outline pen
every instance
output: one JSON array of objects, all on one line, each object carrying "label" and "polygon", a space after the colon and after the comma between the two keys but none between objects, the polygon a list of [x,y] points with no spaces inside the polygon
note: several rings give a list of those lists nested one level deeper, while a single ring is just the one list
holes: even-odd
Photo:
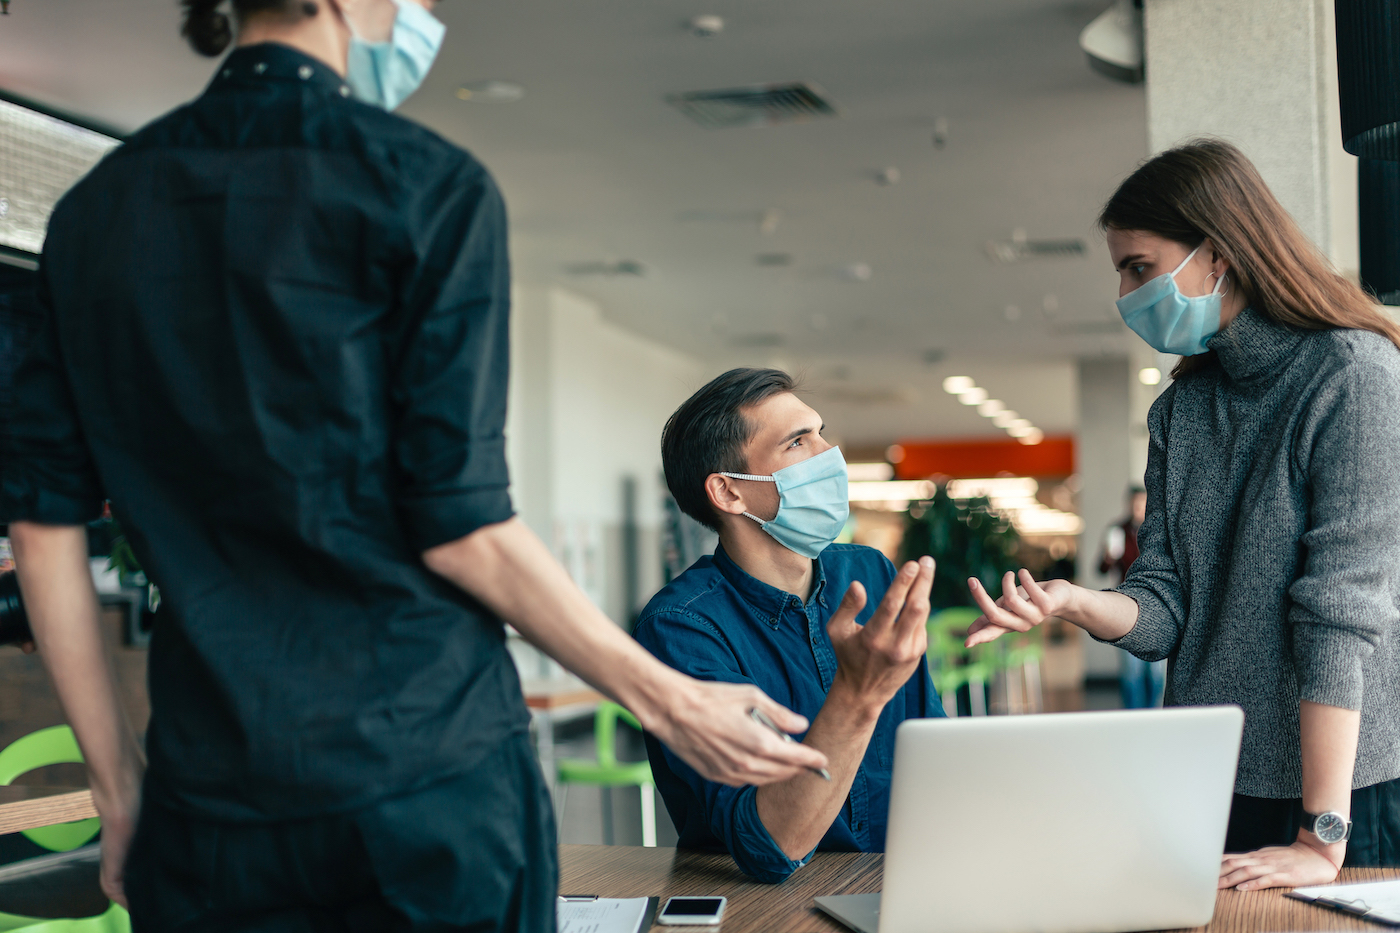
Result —
[{"label": "pen", "polygon": [[[759,708],[755,707],[750,710],[750,717],[757,723],[773,732],[786,742],[796,744],[796,740],[782,730]],[[824,768],[808,768],[815,774],[827,781],[831,781],[831,776],[828,770]]]}]

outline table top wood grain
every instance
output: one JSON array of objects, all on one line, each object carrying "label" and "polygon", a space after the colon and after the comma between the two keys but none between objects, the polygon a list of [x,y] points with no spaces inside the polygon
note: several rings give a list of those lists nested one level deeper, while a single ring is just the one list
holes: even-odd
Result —
[{"label": "table top wood grain", "polygon": [[[846,928],[816,909],[812,901],[817,896],[878,892],[882,886],[883,854],[821,853],[781,885],[757,884],[741,874],[728,856],[673,849],[614,846],[561,845],[560,852],[560,893],[623,897],[658,896],[663,900],[674,895],[723,895],[729,899],[722,928],[723,933],[849,933]],[[1221,891],[1211,925],[1200,929],[1201,933],[1287,933],[1291,931],[1382,930],[1379,926],[1336,912],[1283,897],[1283,889],[1260,892]],[[1346,869],[1340,882],[1400,879],[1400,870]],[[668,931],[672,928],[652,927],[657,931]]]},{"label": "table top wood grain", "polygon": [[0,835],[43,826],[73,821],[98,816],[88,789],[41,786],[9,785],[0,787]]}]

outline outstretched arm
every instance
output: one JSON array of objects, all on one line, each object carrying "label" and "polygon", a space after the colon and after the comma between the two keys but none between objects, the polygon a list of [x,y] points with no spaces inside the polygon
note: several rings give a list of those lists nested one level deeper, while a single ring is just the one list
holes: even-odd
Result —
[{"label": "outstretched arm", "polygon": [[1010,631],[1026,632],[1051,617],[1063,618],[1104,641],[1114,641],[1128,634],[1137,623],[1139,611],[1135,599],[1113,591],[1094,591],[1058,579],[1038,584],[1028,570],[1021,569],[1018,576],[1009,572],[1003,577],[1003,595],[994,601],[976,578],[969,578],[968,584],[974,599],[984,614],[969,627],[968,647],[993,640]]},{"label": "outstretched arm", "polygon": [[757,793],[757,812],[770,836],[790,859],[800,860],[817,846],[843,807],[882,710],[913,674],[927,650],[927,622],[935,562],[926,556],[919,563],[907,562],[890,586],[878,610],[863,627],[854,621],[867,603],[863,585],[853,582],[827,627],[839,664],[826,700],[803,741],[808,746],[823,751],[831,760],[830,782],[805,771],[784,782],[761,787]]},{"label": "outstretched arm", "polygon": [[74,731],[85,760],[94,801],[103,825],[101,884],[108,896],[124,906],[123,867],[138,817],[144,757],[116,689],[110,658],[100,627],[99,607],[89,570],[85,527],[16,521],[9,528],[22,593],[33,634],[52,679],[65,716]]},{"label": "outstretched arm", "polygon": [[664,665],[615,625],[582,593],[538,538],[517,518],[482,527],[464,537],[424,551],[423,560],[428,567],[475,597],[547,654],[634,713],[645,727],[708,779],[733,786],[786,780],[811,767],[826,767],[826,755],[805,745],[785,743],[750,719],[749,710],[758,706],[788,733],[806,730],[807,720],[767,698],[757,687],[696,681]]}]

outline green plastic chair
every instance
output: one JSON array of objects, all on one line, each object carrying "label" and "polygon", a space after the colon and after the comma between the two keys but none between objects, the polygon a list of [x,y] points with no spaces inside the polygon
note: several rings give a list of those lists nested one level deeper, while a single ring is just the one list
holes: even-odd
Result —
[{"label": "green plastic chair", "polygon": [[979,646],[971,651],[963,647],[964,632],[982,613],[974,607],[953,607],[936,612],[927,623],[928,639],[927,657],[934,684],[949,717],[957,717],[957,691],[964,685],[969,687],[970,713],[975,716],[987,714],[985,688],[995,674],[1002,649],[997,642]]},{"label": "green plastic chair", "polygon": [[[0,785],[9,785],[18,777],[34,769],[62,763],[83,763],[83,758],[71,728],[65,724],[39,730],[14,741],[0,753]],[[39,846],[54,851],[69,851],[88,843],[100,830],[100,821],[97,817],[26,830],[22,834]]]},{"label": "green plastic chair", "polygon": [[76,919],[43,919],[0,913],[0,933],[131,933],[131,924],[128,912],[114,902],[105,913],[93,917]]},{"label": "green plastic chair", "polygon": [[[36,731],[19,739],[0,751],[0,784],[9,785],[18,777],[34,769],[55,764],[84,762],[70,726],[60,725]],[[65,919],[44,919],[0,912],[0,933],[19,931],[26,933],[131,933],[130,919],[126,910],[114,903],[103,913],[94,917]],[[101,828],[98,817],[26,830],[22,834],[38,845],[52,851],[71,851],[89,842]]]},{"label": "green plastic chair", "polygon": [[556,761],[556,777],[564,796],[559,809],[561,826],[569,784],[583,784],[604,787],[637,786],[640,793],[643,846],[656,847],[656,824],[653,776],[648,761],[621,762],[616,759],[615,742],[617,723],[619,719],[640,732],[642,728],[636,717],[619,704],[603,700],[595,714],[594,729],[596,760],[564,759]]}]

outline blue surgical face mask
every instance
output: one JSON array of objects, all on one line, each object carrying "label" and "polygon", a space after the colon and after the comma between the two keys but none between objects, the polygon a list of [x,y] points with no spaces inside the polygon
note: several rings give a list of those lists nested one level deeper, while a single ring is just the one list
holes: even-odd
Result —
[{"label": "blue surgical face mask", "polygon": [[420,86],[436,58],[445,34],[445,26],[414,0],[394,0],[398,9],[390,40],[386,42],[370,43],[352,34],[347,65],[347,81],[356,97],[365,102],[392,111]]},{"label": "blue surgical face mask", "polygon": [[1125,323],[1151,346],[1160,352],[1189,356],[1208,352],[1207,342],[1220,330],[1221,300],[1225,292],[1226,276],[1222,275],[1210,294],[1193,297],[1183,296],[1174,279],[1202,247],[1198,245],[1172,273],[1159,275],[1116,301],[1116,305]]},{"label": "blue surgical face mask", "polygon": [[743,513],[786,548],[813,560],[839,536],[849,515],[848,475],[846,462],[838,447],[833,447],[818,455],[777,471],[772,476],[723,472],[719,475],[738,479],[775,482],[779,495],[779,508],[774,518],[766,521],[748,512]]}]

